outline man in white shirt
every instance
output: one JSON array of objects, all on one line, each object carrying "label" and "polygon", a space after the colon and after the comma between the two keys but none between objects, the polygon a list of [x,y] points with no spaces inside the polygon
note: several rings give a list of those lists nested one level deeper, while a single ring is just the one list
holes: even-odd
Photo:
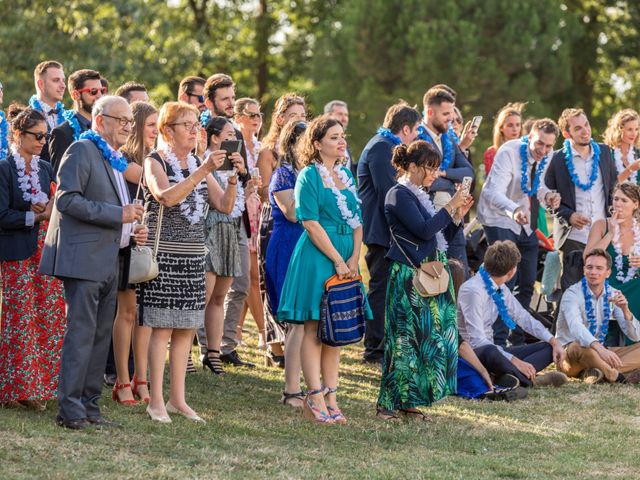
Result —
[{"label": "man in white shirt", "polygon": [[[499,240],[512,240],[518,247],[521,254],[521,260],[518,266],[518,275],[508,282],[507,287],[512,290],[518,281],[518,293],[516,297],[524,309],[530,306],[537,270],[538,248],[538,239],[535,231],[537,226],[540,201],[556,210],[560,204],[560,195],[549,190],[544,183],[544,175],[548,166],[549,158],[559,132],[555,122],[547,118],[535,121],[528,136],[508,141],[501,146],[495,156],[494,163],[480,195],[477,213],[477,218],[484,228],[488,243],[491,244]],[[521,329],[516,329],[511,336],[511,344],[516,345],[524,344],[524,334]],[[496,334],[496,343],[504,345],[508,334],[505,328],[499,328]],[[523,163],[525,175],[523,179]]]},{"label": "man in white shirt", "polygon": [[567,289],[562,298],[557,324],[556,336],[560,343],[565,346],[567,355],[561,369],[569,376],[582,378],[589,383],[596,383],[604,379],[609,382],[640,383],[640,344],[621,347],[604,347],[609,322],[615,320],[627,337],[636,342],[640,342],[640,324],[629,309],[627,300],[621,292],[605,286],[605,281],[611,275],[612,260],[609,254],[601,249],[594,249],[585,256],[584,279]]},{"label": "man in white shirt", "polygon": [[[527,387],[552,384],[557,386],[566,382],[566,376],[558,372],[551,372],[537,377],[537,373],[546,368],[553,361],[559,366],[565,358],[564,349],[548,330],[527,312],[504,285],[515,276],[520,257],[518,249],[512,241],[496,241],[486,251],[483,266],[479,272],[460,287],[458,298],[458,322],[459,332],[463,339],[469,343],[484,366],[497,380],[505,374],[509,374],[518,378],[522,386]],[[506,348],[495,345],[493,338],[493,326],[496,321],[513,322],[541,341],[536,343]]]}]

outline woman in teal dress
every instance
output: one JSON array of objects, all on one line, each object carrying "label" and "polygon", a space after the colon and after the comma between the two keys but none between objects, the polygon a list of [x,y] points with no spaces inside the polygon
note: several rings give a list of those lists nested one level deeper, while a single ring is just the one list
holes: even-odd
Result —
[{"label": "woman in teal dress", "polygon": [[394,149],[392,163],[398,171],[398,183],[389,190],[385,199],[385,216],[391,232],[391,242],[387,257],[391,261],[386,303],[384,353],[379,397],[377,405],[377,415],[385,420],[398,419],[398,412],[405,416],[423,420],[428,419],[417,407],[430,405],[445,396],[456,394],[458,351],[458,333],[454,287],[450,278],[447,290],[435,296],[423,297],[419,295],[412,282],[415,271],[424,261],[441,261],[449,272],[446,254],[448,240],[453,238],[461,226],[461,221],[473,203],[472,197],[461,188],[446,205],[436,213],[428,194],[422,188],[430,186],[437,177],[441,154],[426,141],[417,141],[408,146],[400,145]]},{"label": "woman in teal dress", "polygon": [[[630,310],[636,318],[640,318],[640,209],[640,186],[630,182],[626,182],[617,185],[613,192],[613,212],[611,218],[599,220],[593,224],[585,250],[585,254],[596,248],[604,249],[610,254],[613,261],[612,272],[608,279],[611,286],[621,291],[628,300]],[[605,346],[621,346],[636,343],[627,338],[615,322],[610,322]]]},{"label": "woman in teal dress", "polygon": [[[305,417],[318,423],[345,423],[346,419],[338,407],[336,397],[340,356],[340,348],[321,344],[317,337],[317,328],[320,315],[320,306],[326,280],[336,273],[341,278],[355,278],[358,274],[358,264],[362,240],[361,216],[353,177],[347,168],[342,166],[346,145],[343,127],[337,120],[324,114],[310,123],[302,138],[299,155],[301,163],[307,166],[299,173],[294,190],[297,217],[302,223],[305,230],[297,243],[292,255],[283,286],[277,317],[281,321],[305,325],[301,350],[302,370],[308,390],[303,409]],[[372,317],[367,305],[367,319]]]}]

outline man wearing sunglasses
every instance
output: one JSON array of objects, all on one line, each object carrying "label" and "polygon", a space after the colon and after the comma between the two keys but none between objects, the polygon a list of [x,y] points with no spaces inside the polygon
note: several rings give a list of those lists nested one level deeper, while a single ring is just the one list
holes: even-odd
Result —
[{"label": "man wearing sunglasses", "polygon": [[55,172],[57,173],[61,159],[69,146],[76,141],[81,133],[91,128],[92,109],[95,102],[108,91],[102,84],[101,74],[94,70],[84,69],[73,72],[68,79],[68,88],[73,100],[73,111],[66,114],[69,118],[63,123],[52,130],[52,137],[48,145],[49,160]]},{"label": "man wearing sunglasses", "polygon": [[203,92],[205,83],[205,79],[197,76],[187,76],[180,81],[178,92],[178,100],[195,106],[202,112],[206,110],[205,99]]}]

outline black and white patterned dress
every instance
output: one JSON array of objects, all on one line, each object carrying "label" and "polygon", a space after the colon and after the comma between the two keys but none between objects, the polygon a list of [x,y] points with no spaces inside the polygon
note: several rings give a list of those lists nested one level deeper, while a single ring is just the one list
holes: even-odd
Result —
[{"label": "black and white patterned dress", "polygon": [[[205,303],[205,276],[204,216],[194,225],[181,213],[180,204],[169,208],[164,208],[158,252],[159,274],[155,279],[138,286],[139,321],[142,325],[155,328],[197,329],[203,326]],[[160,205],[145,185],[145,211],[144,220],[149,229],[149,236],[147,245],[153,248],[157,227]],[[149,155],[161,164],[171,181],[173,174],[172,167],[155,152]],[[200,194],[207,200],[207,184],[203,180],[197,188]],[[188,195],[184,201],[193,209],[195,205],[195,196],[193,192]],[[189,175],[188,170],[182,170],[185,178]]]}]

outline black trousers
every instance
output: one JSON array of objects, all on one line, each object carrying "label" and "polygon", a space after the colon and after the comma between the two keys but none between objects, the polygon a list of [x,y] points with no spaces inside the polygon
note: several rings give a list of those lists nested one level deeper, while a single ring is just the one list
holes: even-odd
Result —
[{"label": "black trousers", "polygon": [[102,391],[103,375],[112,334],[112,327],[115,314],[117,290],[117,268],[108,280],[99,282],[74,279],[63,279],[67,311],[67,326],[62,349],[58,394],[59,414],[63,419],[70,420],[101,416],[98,404]]},{"label": "black trousers", "polygon": [[368,299],[373,315],[373,320],[367,322],[364,343],[365,349],[364,358],[368,360],[381,360],[384,353],[384,333],[386,298],[386,293],[389,276],[389,262],[385,257],[388,251],[388,249],[379,245],[367,245],[367,252],[365,255],[365,259],[370,275]]},{"label": "black trousers", "polygon": [[[496,345],[485,345],[474,350],[479,359],[489,373],[498,377],[504,374],[511,374],[515,376],[519,379],[522,386],[528,387],[532,386],[532,382],[519,371],[512,362],[505,357],[499,350]],[[532,344],[511,347],[503,349],[517,358],[533,365],[537,372],[544,370],[553,361],[552,348],[550,344],[546,342],[537,342]]]}]

